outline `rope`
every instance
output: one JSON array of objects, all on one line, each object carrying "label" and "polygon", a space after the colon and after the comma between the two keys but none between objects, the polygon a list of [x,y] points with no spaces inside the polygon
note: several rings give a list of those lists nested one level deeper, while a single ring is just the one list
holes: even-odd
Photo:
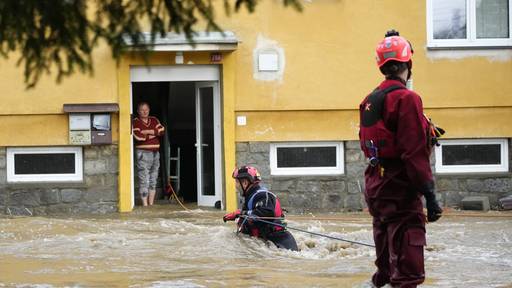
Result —
[{"label": "rope", "polygon": [[[180,206],[186,211],[193,213],[197,213],[192,210],[187,208],[179,199],[179,198],[173,188],[171,184],[169,182],[169,186],[171,193],[171,195],[169,199],[169,203],[171,201],[171,197],[175,199]],[[206,218],[217,219],[217,217],[206,215],[202,215],[203,217],[205,216]]]},{"label": "rope", "polygon": [[[171,191],[171,197],[175,199],[181,207],[188,211],[192,211],[189,209],[185,206],[184,205],[179,199],[173,188],[171,184],[169,184],[169,187]],[[170,202],[170,197],[169,200]]]},{"label": "rope", "polygon": [[244,224],[247,219],[249,219],[272,225],[281,227],[287,229],[299,231],[305,233],[311,234],[316,236],[325,237],[330,239],[342,241],[354,244],[362,245],[365,246],[375,248],[375,246],[373,245],[361,242],[349,240],[324,234],[309,231],[297,228],[292,227],[285,225],[272,222],[261,219],[261,217],[250,216],[244,215],[240,215],[240,217],[245,218],[244,222]]}]

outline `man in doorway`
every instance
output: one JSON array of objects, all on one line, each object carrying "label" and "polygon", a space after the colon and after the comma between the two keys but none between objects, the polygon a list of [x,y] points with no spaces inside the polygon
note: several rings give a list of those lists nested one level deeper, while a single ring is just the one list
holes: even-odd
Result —
[{"label": "man in doorway", "polygon": [[144,206],[153,205],[156,192],[156,185],[159,172],[160,162],[160,155],[159,153],[160,143],[159,137],[163,135],[165,128],[156,117],[149,116],[150,108],[148,102],[140,102],[137,107],[138,116],[134,119],[132,124],[133,130],[133,134],[135,141],[137,171],[138,169],[139,191],[143,207]]}]

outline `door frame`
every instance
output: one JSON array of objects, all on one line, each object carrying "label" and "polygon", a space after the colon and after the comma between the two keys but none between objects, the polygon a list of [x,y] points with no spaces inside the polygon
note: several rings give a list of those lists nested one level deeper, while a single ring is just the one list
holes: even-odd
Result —
[{"label": "door frame", "polygon": [[[220,65],[157,65],[153,66],[135,65],[130,67],[130,114],[136,113],[133,109],[133,82],[206,82],[210,83],[214,82],[217,86],[214,90],[214,101],[216,93],[218,98],[214,102],[214,115],[218,111],[217,117],[214,116],[215,131],[214,134],[216,149],[220,149],[220,153],[215,153],[215,177],[219,180],[215,182],[215,196],[217,200],[221,200],[223,192],[222,190],[223,174],[221,159],[222,159],[222,130],[220,109],[221,105],[220,82],[221,80]],[[135,204],[135,176],[133,168],[134,163],[131,163],[132,176],[130,180],[130,185],[131,209]],[[130,141],[130,147],[131,155],[133,155],[134,149],[133,141]],[[200,189],[198,186],[198,205],[199,203]],[[218,123],[215,123],[215,121],[218,118]],[[200,179],[200,174],[196,176]],[[130,156],[132,160],[134,156]]]},{"label": "door frame", "polygon": [[[220,106],[220,94],[218,81],[207,81],[203,82],[195,82],[196,112],[196,142],[197,164],[197,188],[198,206],[214,206],[216,201],[220,201],[222,193],[222,170],[221,155],[222,151],[221,146],[221,119],[220,115],[221,111]],[[201,105],[200,88],[211,87],[213,90],[213,107],[214,151],[214,173],[215,185],[214,189],[215,193],[213,196],[203,195],[202,177],[199,177],[202,171],[202,163],[203,149],[202,136],[200,132],[202,128],[201,113],[200,109]]]}]

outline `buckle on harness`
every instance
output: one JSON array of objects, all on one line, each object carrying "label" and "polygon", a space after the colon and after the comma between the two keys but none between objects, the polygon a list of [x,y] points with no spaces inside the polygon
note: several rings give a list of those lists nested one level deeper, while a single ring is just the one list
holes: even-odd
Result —
[{"label": "buckle on harness", "polygon": [[379,164],[378,151],[378,147],[375,145],[373,140],[367,140],[366,143],[366,145],[370,151],[370,157],[368,157],[369,161],[369,165],[373,167],[377,166]]},{"label": "buckle on harness", "polygon": [[373,167],[377,166],[379,163],[379,159],[376,157],[370,157],[369,160],[369,165]]}]

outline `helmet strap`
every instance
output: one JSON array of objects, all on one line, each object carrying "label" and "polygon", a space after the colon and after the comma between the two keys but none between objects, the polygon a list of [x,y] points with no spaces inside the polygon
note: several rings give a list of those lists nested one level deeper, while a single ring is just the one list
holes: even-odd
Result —
[{"label": "helmet strap", "polygon": [[410,59],[407,63],[408,72],[407,76],[407,80],[409,80],[411,78],[412,74],[412,62]]}]

